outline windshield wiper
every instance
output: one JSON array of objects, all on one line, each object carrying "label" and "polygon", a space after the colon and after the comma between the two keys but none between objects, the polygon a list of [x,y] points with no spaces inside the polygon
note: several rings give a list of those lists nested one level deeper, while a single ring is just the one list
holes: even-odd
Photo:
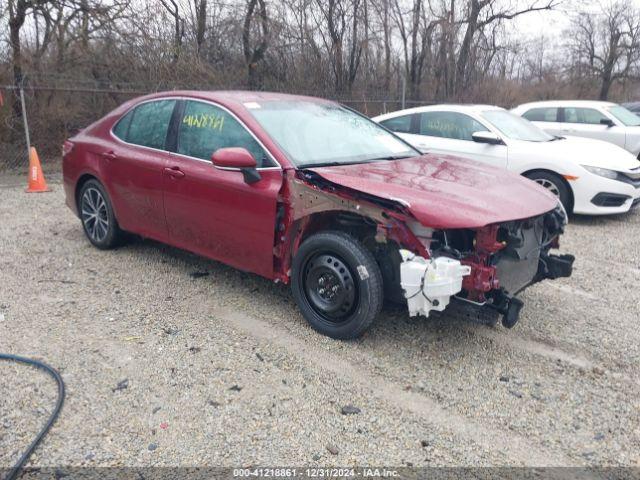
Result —
[{"label": "windshield wiper", "polygon": [[406,155],[389,155],[391,156],[380,157],[367,160],[368,161],[382,161],[395,160],[409,158],[412,156]]},{"label": "windshield wiper", "polygon": [[300,168],[304,169],[307,168],[324,167],[335,166],[350,165],[354,164],[361,163],[363,162],[345,162],[332,161],[328,162],[323,162],[311,163],[300,165]]},{"label": "windshield wiper", "polygon": [[550,140],[549,141],[565,140],[566,138],[567,137],[559,136],[552,136],[554,137]]},{"label": "windshield wiper", "polygon": [[395,156],[388,156],[356,161],[346,162],[333,161],[327,162],[321,162],[305,164],[302,165],[298,168],[311,168],[318,167],[339,166],[371,163],[381,161],[395,160],[399,159],[408,158],[408,156],[404,155],[397,155]]}]

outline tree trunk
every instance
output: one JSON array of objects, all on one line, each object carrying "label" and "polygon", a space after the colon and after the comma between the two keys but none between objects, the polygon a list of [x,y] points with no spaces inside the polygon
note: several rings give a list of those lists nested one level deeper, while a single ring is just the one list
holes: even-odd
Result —
[{"label": "tree trunk", "polygon": [[[258,70],[259,62],[263,61],[268,45],[268,39],[269,31],[266,4],[266,0],[248,0],[247,11],[244,20],[242,36],[243,47],[243,51],[247,68],[247,81],[249,89],[258,89],[262,87],[262,80]],[[251,43],[251,27],[256,7],[259,3],[259,8],[258,17],[259,15],[261,37],[257,47],[252,48]]]},{"label": "tree trunk", "polygon": [[[12,2],[9,3],[9,13],[10,43],[12,50],[12,64],[14,85],[19,88],[22,83],[23,76],[22,59],[22,54],[20,36],[21,29],[24,24],[26,16],[27,4],[24,0],[18,0],[15,5],[15,11],[12,7]],[[18,95],[15,95],[12,106],[14,114],[18,119],[22,117],[21,103]]]},{"label": "tree trunk", "polygon": [[422,9],[422,0],[414,0],[414,4],[412,22],[411,45],[411,52],[409,70],[409,75],[410,95],[412,100],[418,100],[420,97],[419,85],[421,80],[418,63],[418,40],[421,11]]},{"label": "tree trunk", "polygon": [[609,91],[613,82],[613,71],[616,63],[619,57],[619,44],[621,37],[621,33],[617,30],[610,32],[609,47],[605,61],[602,69],[601,78],[601,88],[599,96],[599,99],[604,101],[608,99]]},{"label": "tree trunk", "polygon": [[198,57],[200,57],[202,52],[202,48],[205,40],[206,26],[207,4],[207,0],[199,0],[196,10],[196,49]]},{"label": "tree trunk", "polygon": [[456,66],[454,89],[454,93],[457,97],[465,86],[465,76],[471,50],[472,41],[477,29],[477,25],[481,6],[478,0],[471,0],[469,16],[467,20],[467,27],[460,49]]},{"label": "tree trunk", "polygon": [[384,11],[383,18],[384,40],[384,89],[387,93],[390,89],[391,75],[391,39],[389,21],[389,0],[383,0],[383,5]]}]

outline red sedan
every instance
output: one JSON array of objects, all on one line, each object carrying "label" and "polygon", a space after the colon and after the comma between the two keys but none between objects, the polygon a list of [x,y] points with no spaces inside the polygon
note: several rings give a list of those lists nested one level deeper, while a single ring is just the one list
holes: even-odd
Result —
[{"label": "red sedan", "polygon": [[451,308],[480,320],[495,322],[502,313],[505,327],[516,323],[522,303],[515,295],[534,281],[571,275],[573,256],[552,254],[567,218],[554,196],[532,182],[514,174],[456,158],[423,155],[394,134],[365,117],[336,103],[315,98],[268,93],[176,91],[151,95],[129,101],[64,143],[63,163],[66,203],[80,218],[89,241],[100,249],[114,248],[122,239],[124,230],[164,242],[292,286],[293,295],[307,321],[320,332],[335,338],[353,338],[362,334],[379,314],[384,298],[406,304],[411,316]]}]

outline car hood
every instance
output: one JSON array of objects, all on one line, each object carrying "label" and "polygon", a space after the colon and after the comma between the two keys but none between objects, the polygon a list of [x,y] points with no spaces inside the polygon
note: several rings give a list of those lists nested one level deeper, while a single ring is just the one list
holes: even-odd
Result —
[{"label": "car hood", "polygon": [[395,201],[406,206],[419,222],[425,226],[435,228],[479,228],[490,224],[538,216],[557,207],[557,199],[548,191],[529,180],[508,171],[487,166],[474,161],[447,156],[424,155],[419,157],[400,160],[350,165],[312,168],[308,169],[335,184],[382,198]]},{"label": "car hood", "polygon": [[640,167],[640,162],[628,151],[614,144],[600,140],[568,136],[563,139],[549,142],[522,142],[521,148],[529,154],[536,155],[538,159],[554,160],[561,159],[569,160],[579,164],[621,171],[627,171],[634,168]]}]

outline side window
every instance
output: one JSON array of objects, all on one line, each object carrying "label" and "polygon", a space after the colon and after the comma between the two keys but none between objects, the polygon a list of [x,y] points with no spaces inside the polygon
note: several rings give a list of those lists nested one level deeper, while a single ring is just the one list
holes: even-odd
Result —
[{"label": "side window", "polygon": [[209,160],[214,152],[220,148],[235,147],[241,147],[247,149],[256,160],[258,167],[270,167],[274,165],[264,150],[243,125],[239,123],[236,119],[224,110],[211,104],[195,101],[187,101],[181,118],[179,122],[177,153],[205,160]]},{"label": "side window", "polygon": [[134,110],[130,110],[125,116],[121,118],[113,128],[113,132],[115,136],[124,141],[127,141],[127,137],[129,128],[133,114]]},{"label": "side window", "polygon": [[159,149],[164,149],[169,125],[173,112],[176,100],[161,100],[144,103],[135,108],[131,119],[126,138],[127,142],[143,146]]},{"label": "side window", "polygon": [[454,112],[423,112],[421,116],[419,133],[423,135],[453,139],[472,141],[472,134],[481,131],[488,131],[484,126],[472,118],[465,114]]},{"label": "side window", "polygon": [[595,109],[587,108],[564,108],[564,121],[568,123],[593,124],[600,124],[601,119],[607,119],[607,117]]},{"label": "side window", "polygon": [[385,120],[380,122],[382,125],[392,131],[400,133],[412,133],[411,130],[412,119],[415,115],[404,115]]},{"label": "side window", "polygon": [[523,114],[524,118],[530,121],[551,122],[557,122],[557,118],[558,108],[536,108],[528,110],[527,112]]}]

